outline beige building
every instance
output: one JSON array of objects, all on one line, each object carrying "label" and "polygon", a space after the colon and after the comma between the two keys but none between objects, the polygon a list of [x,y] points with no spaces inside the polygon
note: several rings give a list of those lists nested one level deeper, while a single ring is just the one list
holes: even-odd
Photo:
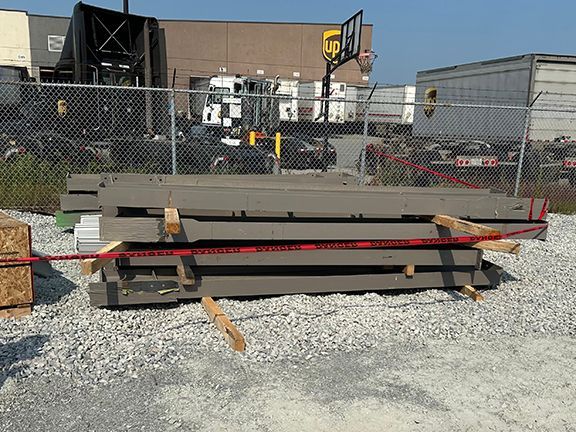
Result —
[{"label": "beige building", "polygon": [[[176,86],[188,89],[190,78],[217,75],[233,75],[237,74],[254,77],[272,78],[278,75],[282,78],[303,81],[319,81],[324,76],[326,62],[322,54],[322,35],[324,31],[340,29],[338,24],[281,23],[160,20],[160,26],[165,29],[167,53],[168,76],[170,82],[174,69],[176,69]],[[362,75],[356,62],[351,61],[335,71],[333,80],[366,86],[369,77]],[[361,51],[372,48],[372,25],[363,25],[361,44]]]},{"label": "beige building", "polygon": [[[175,20],[159,20],[160,27],[164,29],[166,42],[168,82],[170,86],[173,72],[176,68],[176,87],[189,88],[193,78],[217,75],[242,75],[257,78],[273,78],[278,75],[283,79],[305,82],[321,80],[325,73],[326,62],[322,54],[322,36],[324,31],[340,29],[340,24],[248,22]],[[0,10],[0,65],[26,66],[31,76],[49,81],[52,77],[52,70],[59,58],[69,21],[69,17],[60,17],[29,14],[24,11]],[[369,77],[362,75],[356,62],[351,61],[334,72],[333,81],[366,86]],[[363,25],[361,51],[372,48],[372,24]]]},{"label": "beige building", "polygon": [[30,45],[29,22],[27,13],[24,11],[0,10],[0,65],[11,66],[24,66],[31,69],[31,50]]}]

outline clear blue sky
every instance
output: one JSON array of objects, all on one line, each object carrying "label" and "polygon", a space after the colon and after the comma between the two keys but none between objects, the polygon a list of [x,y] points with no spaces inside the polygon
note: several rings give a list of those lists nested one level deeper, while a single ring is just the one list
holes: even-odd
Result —
[{"label": "clear blue sky", "polygon": [[[179,0],[130,0],[130,12],[162,18],[224,20],[316,22],[341,22],[360,8],[364,8],[364,22],[374,24],[373,48],[379,55],[372,78],[381,83],[410,83],[415,81],[415,71],[461,63],[534,52],[568,54],[576,54],[576,0],[539,0],[485,0],[481,1],[457,0],[368,0],[361,2],[334,0],[317,1],[311,0],[271,0],[217,1]],[[69,16],[76,1],[70,0],[0,0],[0,8],[22,9],[34,13]],[[85,2],[99,6],[118,9],[122,9],[122,0],[93,0]]]}]

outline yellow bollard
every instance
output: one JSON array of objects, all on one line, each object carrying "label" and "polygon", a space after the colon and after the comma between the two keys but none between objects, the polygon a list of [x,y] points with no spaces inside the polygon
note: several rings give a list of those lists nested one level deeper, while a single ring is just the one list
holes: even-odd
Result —
[{"label": "yellow bollard", "polygon": [[275,136],[275,152],[278,159],[280,159],[281,145],[281,133],[279,132],[277,132]]},{"label": "yellow bollard", "polygon": [[253,146],[256,144],[256,132],[254,131],[250,131],[249,136],[249,144]]}]

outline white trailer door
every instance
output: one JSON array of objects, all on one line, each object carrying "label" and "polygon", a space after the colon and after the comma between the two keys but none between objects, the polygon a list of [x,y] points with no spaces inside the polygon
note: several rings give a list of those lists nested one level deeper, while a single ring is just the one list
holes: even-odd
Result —
[{"label": "white trailer door", "polygon": [[531,140],[544,141],[552,140],[557,137],[568,136],[576,139],[576,115],[569,112],[576,102],[576,64],[564,63],[551,63],[537,62],[536,67],[533,98],[542,92],[534,104],[531,114],[529,136]]}]

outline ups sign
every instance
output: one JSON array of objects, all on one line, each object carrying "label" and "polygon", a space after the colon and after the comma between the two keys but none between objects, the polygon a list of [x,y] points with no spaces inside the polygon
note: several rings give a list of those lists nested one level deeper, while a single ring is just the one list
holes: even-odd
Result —
[{"label": "ups sign", "polygon": [[340,40],[341,30],[329,30],[322,33],[322,52],[324,57],[327,61],[332,62],[336,58],[340,51]]},{"label": "ups sign", "polygon": [[430,87],[425,90],[424,100],[425,104],[423,109],[425,114],[430,119],[434,113],[437,100],[437,87]]}]

